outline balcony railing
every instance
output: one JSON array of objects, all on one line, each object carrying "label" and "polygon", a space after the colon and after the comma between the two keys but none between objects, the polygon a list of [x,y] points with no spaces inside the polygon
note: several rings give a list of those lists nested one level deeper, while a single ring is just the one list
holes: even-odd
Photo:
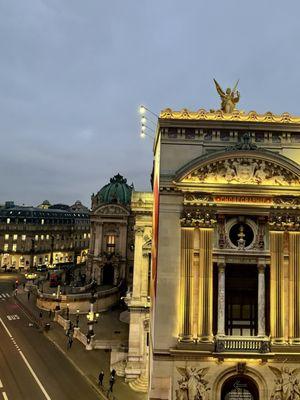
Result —
[{"label": "balcony railing", "polygon": [[266,353],[270,352],[270,342],[268,338],[246,337],[233,337],[228,336],[224,337],[217,337],[215,344],[215,352],[247,352]]}]

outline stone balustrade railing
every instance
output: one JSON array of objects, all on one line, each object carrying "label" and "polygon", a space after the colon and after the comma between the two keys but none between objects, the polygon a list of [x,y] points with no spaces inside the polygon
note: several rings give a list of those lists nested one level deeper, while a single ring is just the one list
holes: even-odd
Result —
[{"label": "stone balustrade railing", "polygon": [[270,341],[268,338],[248,337],[234,337],[226,336],[228,337],[217,338],[215,344],[215,348],[216,352],[249,352],[266,353],[270,352]]}]

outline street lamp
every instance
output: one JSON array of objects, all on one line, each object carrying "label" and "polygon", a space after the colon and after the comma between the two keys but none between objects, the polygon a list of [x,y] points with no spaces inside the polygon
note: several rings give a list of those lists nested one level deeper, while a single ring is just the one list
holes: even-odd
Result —
[{"label": "street lamp", "polygon": [[76,311],[76,328],[80,327],[79,326],[79,314],[80,310],[78,308]]},{"label": "street lamp", "polygon": [[159,118],[159,116],[155,113],[143,105],[140,105],[139,110],[140,114],[144,115],[146,112],[146,111],[150,113],[157,118]]},{"label": "street lamp", "polygon": [[94,328],[94,323],[97,323],[97,320],[99,316],[99,313],[95,313],[94,310],[94,304],[97,298],[95,295],[95,289],[93,288],[91,292],[90,305],[90,310],[88,314],[87,313],[87,317],[88,323],[87,321],[88,327],[88,331],[87,335],[88,341],[90,341],[92,337],[93,335],[94,337],[94,333],[93,326]]}]

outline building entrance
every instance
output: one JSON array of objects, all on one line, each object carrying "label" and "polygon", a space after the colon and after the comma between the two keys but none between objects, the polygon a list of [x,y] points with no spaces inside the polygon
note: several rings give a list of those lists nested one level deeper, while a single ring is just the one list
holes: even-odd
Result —
[{"label": "building entrance", "polygon": [[223,385],[221,393],[221,400],[259,400],[259,394],[258,389],[254,381],[250,378],[243,375],[238,375],[228,379]]},{"label": "building entrance", "polygon": [[114,269],[112,264],[111,263],[107,263],[104,265],[103,272],[103,285],[113,285],[114,279]]},{"label": "building entrance", "polygon": [[226,309],[225,316],[226,320],[225,325],[225,329],[226,335],[241,336],[252,336],[257,335],[257,309],[258,287],[258,274],[256,265],[226,264],[226,280],[225,299]]}]

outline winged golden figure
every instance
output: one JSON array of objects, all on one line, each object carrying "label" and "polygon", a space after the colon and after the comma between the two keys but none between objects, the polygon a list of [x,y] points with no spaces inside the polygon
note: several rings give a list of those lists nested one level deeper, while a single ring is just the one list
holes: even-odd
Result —
[{"label": "winged golden figure", "polygon": [[223,91],[221,87],[215,79],[214,80],[214,81],[217,91],[221,98],[221,110],[226,113],[232,113],[235,109],[236,104],[239,102],[240,98],[240,94],[237,90],[236,91],[239,80],[236,83],[233,89],[229,88],[226,89],[226,92]]}]

